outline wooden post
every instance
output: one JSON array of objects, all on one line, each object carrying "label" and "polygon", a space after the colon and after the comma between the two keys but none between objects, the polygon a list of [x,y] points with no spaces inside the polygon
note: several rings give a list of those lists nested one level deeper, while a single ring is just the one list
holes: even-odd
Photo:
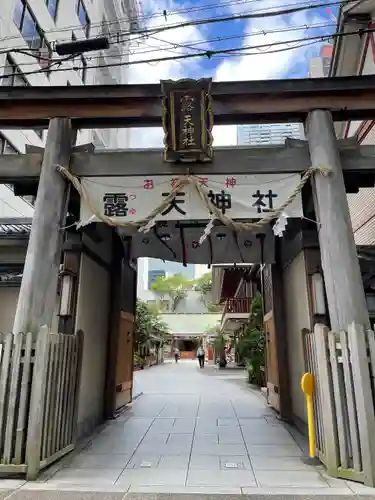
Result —
[{"label": "wooden post", "polygon": [[334,396],[328,351],[328,328],[320,324],[316,324],[314,330],[314,334],[316,350],[317,370],[316,376],[317,378],[317,385],[319,393],[323,420],[324,456],[324,462],[327,468],[328,474],[334,477],[338,477],[339,455],[338,444],[337,423],[334,402]]},{"label": "wooden post", "polygon": [[31,393],[29,414],[26,449],[27,480],[36,480],[40,471],[40,465],[42,438],[43,417],[45,409],[45,401],[46,379],[48,363],[49,335],[49,330],[46,326],[41,327],[37,338],[35,360]]},{"label": "wooden post", "polygon": [[354,389],[357,415],[360,439],[360,447],[362,455],[362,461],[364,477],[364,485],[375,487],[375,442],[374,438],[375,432],[375,420],[369,363],[365,331],[362,325],[357,325],[353,322],[348,329],[348,340],[351,358]]},{"label": "wooden post", "polygon": [[276,263],[271,265],[271,278],[273,310],[276,332],[276,346],[277,364],[279,384],[279,389],[280,419],[287,421],[291,421],[292,417],[292,405],[290,387],[290,380],[288,354],[288,337],[286,328],[285,311],[285,297],[282,276],[281,249],[281,242],[279,238],[275,243]]},{"label": "wooden post", "polygon": [[26,332],[31,332],[36,335],[41,325],[47,325],[50,330],[56,303],[58,274],[61,256],[62,236],[64,232],[60,229],[64,224],[66,209],[66,182],[57,171],[56,166],[60,165],[69,168],[72,143],[72,134],[70,118],[53,118],[50,122],[42,166],[34,214],[23,274],[13,328],[13,333]]},{"label": "wooden post", "polygon": [[369,329],[370,324],[352,227],[341,165],[330,111],[316,110],[309,114],[306,127],[307,131],[312,166],[317,167],[324,166],[330,168],[331,172],[328,178],[316,173],[313,184],[313,188],[315,212],[320,224],[318,229],[322,264],[324,275],[331,326],[334,331],[346,330],[353,321]]}]

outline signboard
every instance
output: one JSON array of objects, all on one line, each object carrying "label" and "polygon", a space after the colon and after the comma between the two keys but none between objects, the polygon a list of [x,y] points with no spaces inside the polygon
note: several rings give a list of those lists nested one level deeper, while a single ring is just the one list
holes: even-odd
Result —
[{"label": "signboard", "polygon": [[[198,177],[199,181],[207,187],[209,200],[224,214],[234,219],[259,219],[282,205],[294,191],[300,181],[300,174],[283,174],[271,175],[261,174],[257,175],[239,175],[235,176],[215,175],[204,177]],[[82,185],[90,201],[91,206],[100,214],[122,222],[135,222],[149,215],[170,193],[178,179],[167,176],[156,176],[147,178],[139,177],[113,177],[81,178]],[[193,185],[189,184],[178,190],[175,198],[155,219],[161,221],[209,219],[208,211]],[[292,204],[285,210],[289,217],[302,217],[302,198],[299,194]],[[81,203],[81,220],[83,224],[98,221],[90,211],[88,204]]]},{"label": "signboard", "polygon": [[164,139],[165,147],[164,160],[171,162],[211,161],[213,154],[211,145],[212,141],[211,131],[213,126],[213,115],[211,109],[211,98],[210,93],[211,79],[194,80],[190,79],[175,81],[169,80],[161,82],[163,94],[163,127],[165,135]]}]

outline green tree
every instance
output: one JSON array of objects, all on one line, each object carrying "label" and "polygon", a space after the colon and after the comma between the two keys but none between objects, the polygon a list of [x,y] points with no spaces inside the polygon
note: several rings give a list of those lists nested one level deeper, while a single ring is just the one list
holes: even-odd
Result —
[{"label": "green tree", "polygon": [[207,308],[209,312],[216,313],[221,311],[221,307],[213,303],[212,296],[212,271],[208,271],[207,273],[203,274],[200,278],[195,281],[195,287],[194,285],[195,290],[200,292],[201,298]]},{"label": "green tree", "polygon": [[156,292],[162,294],[168,294],[172,300],[172,311],[174,311],[179,303],[182,299],[186,298],[188,290],[192,289],[194,282],[188,279],[181,274],[177,274],[169,277],[162,277],[160,276],[156,278],[152,285],[152,289]]},{"label": "green tree", "polygon": [[212,271],[208,271],[208,272],[204,274],[198,279],[196,281],[195,289],[201,292],[202,295],[206,295],[210,293],[212,293]]},{"label": "green tree", "polygon": [[159,311],[155,305],[139,300],[137,300],[136,311],[135,336],[136,351],[137,350],[142,347],[149,347],[152,335],[154,335],[166,339],[169,334],[168,326],[161,320]]},{"label": "green tree", "polygon": [[252,303],[252,307],[245,332],[238,340],[236,346],[236,350],[241,361],[245,361],[247,369],[249,382],[260,385],[262,376],[261,369],[265,361],[265,343],[263,323],[263,300],[262,295],[258,292],[254,298]]}]

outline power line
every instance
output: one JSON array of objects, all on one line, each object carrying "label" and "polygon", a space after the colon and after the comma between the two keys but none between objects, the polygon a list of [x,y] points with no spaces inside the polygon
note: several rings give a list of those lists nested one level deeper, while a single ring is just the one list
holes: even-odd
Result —
[{"label": "power line", "polygon": [[[287,9],[269,12],[245,14],[238,16],[222,17],[192,21],[178,24],[165,26],[160,28],[155,28],[151,30],[153,33],[190,26],[199,25],[216,22],[225,22],[229,20],[262,18],[289,14],[315,8],[319,8],[323,6],[327,7],[326,3],[321,3],[319,4],[295,7]],[[52,61],[50,65],[46,68],[44,68],[44,72],[50,72],[51,66],[60,65],[67,59],[64,60],[60,60]],[[200,51],[202,55],[207,55],[208,52],[205,53],[203,49],[197,49],[190,47],[191,50],[196,50]],[[333,5],[341,2],[332,2],[328,5]],[[101,65],[101,67],[111,67],[108,65]],[[150,33],[146,29],[143,33]],[[196,54],[192,54],[189,56],[196,56]],[[127,63],[117,63],[122,65]],[[72,59],[75,57],[73,56],[68,59]],[[32,54],[28,54],[24,52],[28,55],[33,56]],[[185,48],[189,48],[186,44]],[[142,52],[147,54],[147,51]],[[210,55],[213,55],[212,51]],[[158,60],[152,60],[155,62]],[[66,69],[60,69],[64,71]]]},{"label": "power line", "polygon": [[[226,54],[239,55],[259,55],[259,53],[246,53],[245,50],[260,50],[263,48],[267,48],[276,47],[281,45],[296,44],[300,43],[304,44],[307,42],[321,42],[336,38],[342,38],[347,36],[360,35],[366,33],[373,33],[375,28],[369,28],[367,29],[362,29],[349,32],[335,33],[327,35],[321,35],[296,39],[268,43],[255,46],[236,47],[234,48],[208,51],[204,53],[185,54],[174,56],[151,59],[121,62],[103,65],[88,66],[87,69],[107,68],[111,67],[130,66],[142,64],[175,61],[200,57],[212,58],[213,56]],[[67,71],[63,68],[58,68],[52,69],[47,68],[24,73],[25,76],[34,74]],[[284,50],[294,50],[299,47],[288,47]],[[0,79],[7,77],[7,75],[1,75]],[[268,53],[272,52],[263,52],[263,55]]]},{"label": "power line", "polygon": [[[148,20],[159,17],[164,19],[165,15],[163,11],[146,14],[137,14],[133,17],[128,15],[118,18],[112,21],[100,21],[89,24],[92,28],[104,26],[108,27],[123,22],[127,22],[133,20]],[[179,15],[187,13],[217,9],[217,3],[213,3],[205,6],[197,7],[185,7],[166,12],[167,16]],[[61,33],[83,28],[81,23],[74,25],[69,25],[62,28],[56,28],[52,30],[43,30],[44,35],[45,34]],[[244,4],[252,4],[265,1],[263,0],[230,0],[221,4],[220,7],[227,7]],[[0,42],[19,38],[18,34],[11,36],[0,38]]]},{"label": "power line", "polygon": [[[118,24],[122,22],[127,22],[133,19],[138,20],[150,20],[156,18],[165,18],[165,12],[163,11],[147,14],[121,17],[111,21],[100,21],[89,24],[93,28],[107,27]],[[185,7],[166,12],[167,17],[177,15],[187,14],[189,13],[216,10],[218,6],[217,2],[203,6],[199,6]],[[229,0],[220,4],[220,8],[241,5],[252,5],[256,3],[263,3],[265,0]],[[43,34],[47,35],[55,33],[62,33],[82,28],[82,24],[75,25],[70,25],[60,28],[56,28],[52,30],[43,30]],[[19,35],[14,35],[0,38],[0,42],[19,38]],[[137,34],[129,30],[126,34],[131,35]],[[342,4],[350,3],[350,0],[345,0]],[[341,2],[336,2],[327,6],[339,4]],[[271,7],[261,9],[263,10],[272,9]],[[292,6],[296,4],[288,4]],[[115,32],[112,36],[116,36]]]},{"label": "power line", "polygon": [[[211,24],[231,21],[255,19],[262,19],[287,15],[319,8],[337,5],[344,5],[351,2],[352,0],[336,0],[329,3],[319,3],[312,6],[311,2],[306,5],[299,5],[299,7],[295,7],[295,3],[291,4],[293,7],[287,9],[277,10],[269,10],[272,8],[264,8],[262,12],[254,12],[243,14],[224,17],[220,16],[212,17],[208,19],[203,19],[187,21],[182,23],[177,23],[159,27],[155,27],[137,31],[138,36],[146,35],[148,36],[175,29],[180,29],[186,27],[191,27]],[[121,36],[129,36],[130,34],[125,34]],[[119,38],[117,42],[121,42]]]},{"label": "power line", "polygon": [[[258,32],[248,32],[237,35],[234,35],[222,37],[219,36],[211,39],[205,40],[200,40],[186,44],[179,44],[175,42],[171,42],[167,40],[163,40],[152,35],[150,38],[169,45],[173,47],[179,47],[195,49],[195,46],[204,43],[209,43],[225,41],[237,39],[241,39],[246,38],[250,36],[264,36],[272,34],[281,33],[285,33],[297,31],[324,28],[336,27],[336,24],[332,23],[316,23],[318,24],[303,25],[299,25],[292,27],[269,30]],[[163,48],[156,48],[152,51],[163,50]],[[208,49],[198,49],[207,52]]]},{"label": "power line", "polygon": [[[335,27],[336,25],[332,23],[316,23],[318,24],[302,25],[298,25],[291,28],[284,28],[252,33],[248,32],[240,34],[227,36],[220,36],[209,39],[203,39],[197,40],[188,44],[184,43],[178,43],[160,39],[154,36],[150,37],[152,39],[165,44],[165,46],[156,46],[148,45],[149,48],[140,50],[135,49],[122,52],[121,55],[140,55],[163,51],[170,52],[178,48],[183,49],[187,49],[205,53],[210,49],[197,47],[200,45],[205,44],[210,44],[216,42],[225,42],[231,40],[235,40],[244,39],[250,36],[262,36],[280,33],[286,33],[305,30],[303,31],[318,29]],[[78,53],[77,55],[73,55],[68,58],[51,60],[52,59],[44,58],[44,59],[56,64],[60,64],[70,59],[75,60],[73,59],[80,56]],[[20,52],[40,60],[40,58],[37,54],[29,54],[25,51],[15,49],[10,52]],[[36,62],[26,62],[24,63],[17,64],[19,67],[34,66]],[[87,61],[92,61],[97,60],[100,56],[84,56]],[[106,59],[117,59],[121,56],[107,54]],[[9,53],[8,49],[3,51],[0,51],[0,53]]]},{"label": "power line", "polygon": [[[224,17],[220,16],[216,16],[204,19],[193,20],[180,23],[169,24],[168,26],[162,25],[151,28],[146,28],[142,30],[137,30],[136,35],[139,37],[162,32],[169,30],[182,28],[186,27],[197,26],[216,23],[240,20],[274,17],[279,16],[297,13],[307,10],[311,10],[319,8],[326,8],[337,5],[344,5],[349,3],[353,0],[337,0],[315,4],[311,4],[311,0],[306,5],[302,4],[295,8],[295,3],[287,4],[287,6],[293,6],[287,9],[275,10],[271,7],[261,8],[261,11],[257,11],[243,14]],[[120,41],[118,37],[131,36],[135,33],[131,31],[122,32],[109,34],[109,36],[118,38],[117,42],[113,43],[120,43],[124,40]],[[47,32],[49,31],[44,32],[44,34],[55,32],[71,31],[73,27],[71,26]],[[0,39],[0,41],[6,41],[10,39],[19,38],[13,36]],[[264,0],[248,0],[252,3]],[[83,28],[80,24],[77,28]],[[119,21],[114,21],[111,23],[116,23]],[[98,26],[102,26],[101,22]]]}]

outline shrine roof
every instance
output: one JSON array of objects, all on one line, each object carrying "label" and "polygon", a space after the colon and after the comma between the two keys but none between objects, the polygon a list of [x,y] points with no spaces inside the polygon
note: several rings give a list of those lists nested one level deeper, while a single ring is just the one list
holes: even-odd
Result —
[{"label": "shrine roof", "polygon": [[30,233],[31,229],[32,219],[18,218],[0,218],[0,238],[9,237],[28,237]]},{"label": "shrine roof", "polygon": [[187,314],[182,314],[167,313],[159,315],[161,320],[168,325],[171,335],[199,335],[218,325],[221,320],[222,313]]}]

